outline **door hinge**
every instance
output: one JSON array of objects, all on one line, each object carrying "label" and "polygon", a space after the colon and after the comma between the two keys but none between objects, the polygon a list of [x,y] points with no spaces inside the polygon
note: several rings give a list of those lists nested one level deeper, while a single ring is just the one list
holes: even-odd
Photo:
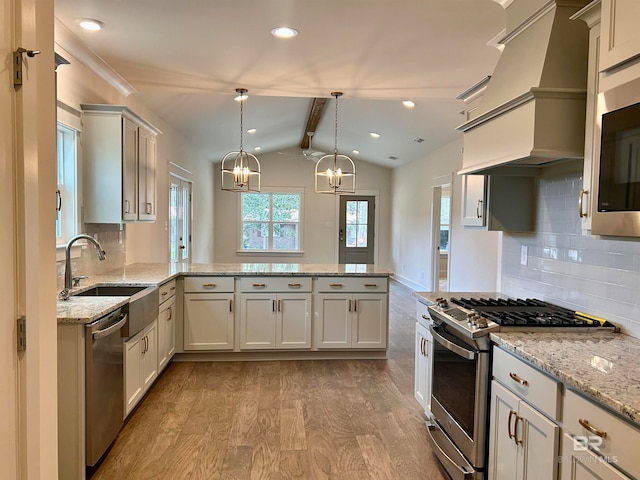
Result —
[{"label": "door hinge", "polygon": [[23,53],[26,53],[28,57],[33,57],[36,55],[42,53],[38,50],[30,50],[20,47],[15,51],[13,53],[13,81],[14,87],[22,86],[23,82]]},{"label": "door hinge", "polygon": [[22,316],[17,319],[17,351],[26,351],[26,316]]}]

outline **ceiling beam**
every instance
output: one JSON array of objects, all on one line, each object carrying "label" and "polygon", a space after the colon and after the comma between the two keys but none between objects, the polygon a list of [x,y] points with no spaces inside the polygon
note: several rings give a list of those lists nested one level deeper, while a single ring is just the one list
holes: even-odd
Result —
[{"label": "ceiling beam", "polygon": [[308,149],[310,145],[310,139],[306,132],[315,132],[323,113],[326,104],[328,100],[327,98],[313,98],[311,102],[311,106],[300,146],[303,149]]}]

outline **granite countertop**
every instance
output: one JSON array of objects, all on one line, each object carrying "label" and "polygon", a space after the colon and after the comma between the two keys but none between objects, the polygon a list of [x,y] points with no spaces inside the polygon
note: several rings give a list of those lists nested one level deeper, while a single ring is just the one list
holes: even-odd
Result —
[{"label": "granite countertop", "polygon": [[57,300],[57,318],[59,324],[85,324],[94,321],[117,308],[128,303],[128,297],[76,297],[72,295],[96,285],[160,285],[179,276],[190,275],[244,276],[248,275],[273,276],[366,276],[387,277],[393,273],[376,265],[352,264],[312,264],[266,263],[212,263],[208,264],[166,263],[130,264],[115,271],[89,277],[90,282],[71,290],[71,297],[66,301]]},{"label": "granite countertop", "polygon": [[562,381],[566,387],[586,394],[636,424],[640,425],[640,367],[638,361],[640,357],[640,340],[624,334],[610,332],[586,333],[544,333],[498,332],[490,334],[492,341],[506,350],[512,352]]}]

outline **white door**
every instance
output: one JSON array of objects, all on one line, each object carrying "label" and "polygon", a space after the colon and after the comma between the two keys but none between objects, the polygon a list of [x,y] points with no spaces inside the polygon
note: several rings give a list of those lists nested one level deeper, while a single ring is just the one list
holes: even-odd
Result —
[{"label": "white door", "polygon": [[190,258],[191,244],[191,199],[192,183],[171,174],[170,178],[169,201],[169,246],[170,250],[169,254],[170,262],[188,262]]},{"label": "white door", "polygon": [[[0,321],[0,429],[0,462],[3,478],[36,479],[57,478],[57,377],[56,346],[57,327],[55,301],[56,291],[55,244],[56,140],[53,35],[53,2],[29,0],[0,0],[0,55],[6,68],[0,69],[0,198],[2,205],[0,220],[4,227],[0,235],[0,261],[5,267],[0,283],[2,310]],[[23,53],[22,86],[13,88],[12,53],[19,47],[42,51],[32,58]],[[17,353],[16,318],[24,315],[27,319],[26,350]]]}]

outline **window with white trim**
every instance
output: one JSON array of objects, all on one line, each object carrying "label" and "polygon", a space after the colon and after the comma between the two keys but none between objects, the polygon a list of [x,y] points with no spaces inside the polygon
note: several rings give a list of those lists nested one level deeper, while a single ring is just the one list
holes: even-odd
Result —
[{"label": "window with white trim", "polygon": [[55,227],[56,233],[56,245],[63,245],[78,232],[77,183],[77,131],[61,123],[57,123],[57,214]]},{"label": "window with white trim", "polygon": [[265,253],[272,252],[302,252],[302,227],[303,195],[302,191],[289,191],[278,191],[255,193],[242,193],[240,204],[240,220],[241,230],[239,251]]}]

